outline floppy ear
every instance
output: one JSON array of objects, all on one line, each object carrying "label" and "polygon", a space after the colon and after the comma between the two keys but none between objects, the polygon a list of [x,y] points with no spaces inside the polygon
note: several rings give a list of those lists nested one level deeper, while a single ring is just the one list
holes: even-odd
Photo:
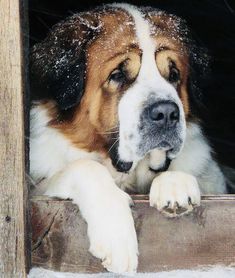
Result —
[{"label": "floppy ear", "polygon": [[73,64],[72,64],[67,67],[65,67],[59,78],[53,78],[50,80],[49,87],[51,95],[56,101],[61,110],[66,110],[78,104],[82,98],[85,86],[85,80],[86,58],[84,52],[82,52]]},{"label": "floppy ear", "polygon": [[79,103],[84,93],[86,65],[86,50],[88,43],[92,41],[95,37],[95,33],[98,31],[97,20],[89,15],[83,14],[82,16],[78,14],[54,26],[44,41],[35,45],[32,49],[30,57],[30,83],[32,94],[32,99],[36,100],[45,99],[51,99],[55,100],[61,110],[66,110],[73,107]]},{"label": "floppy ear", "polygon": [[190,104],[192,114],[197,117],[201,118],[202,112],[205,110],[203,96],[210,82],[210,70],[209,65],[210,59],[206,48],[200,47],[193,42],[191,45],[189,53],[189,61],[190,65],[188,83],[188,88],[191,105]]}]

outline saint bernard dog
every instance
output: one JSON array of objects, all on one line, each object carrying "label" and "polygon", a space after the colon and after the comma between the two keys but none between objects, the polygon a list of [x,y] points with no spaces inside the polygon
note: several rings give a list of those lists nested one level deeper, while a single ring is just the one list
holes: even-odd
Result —
[{"label": "saint bernard dog", "polygon": [[150,193],[150,205],[170,216],[177,216],[191,211],[193,207],[200,204],[200,193],[226,193],[225,180],[217,164],[212,158],[211,149],[200,128],[200,122],[195,113],[195,104],[206,62],[205,55],[199,55],[184,21],[175,16],[155,9],[116,3],[99,7],[91,11],[78,13],[53,27],[46,39],[32,48],[30,60],[31,88],[33,95],[31,111],[30,172],[36,186],[35,193],[62,198],[70,198],[79,208],[88,225],[88,233],[91,253],[102,260],[103,266],[110,271],[120,273],[136,271],[138,262],[138,246],[135,228],[130,207],[131,199],[127,192]]}]

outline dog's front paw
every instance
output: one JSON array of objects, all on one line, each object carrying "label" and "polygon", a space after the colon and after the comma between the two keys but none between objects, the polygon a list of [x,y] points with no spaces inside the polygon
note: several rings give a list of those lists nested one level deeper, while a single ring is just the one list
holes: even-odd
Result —
[{"label": "dog's front paw", "polygon": [[155,178],[152,184],[150,191],[150,206],[156,207],[160,211],[166,215],[170,217],[174,217],[182,215],[188,213],[193,210],[194,207],[200,205],[200,190],[196,179],[194,176],[181,172],[167,171]]},{"label": "dog's front paw", "polygon": [[110,199],[110,207],[103,210],[101,214],[97,211],[97,216],[95,221],[91,221],[90,226],[88,222],[88,233],[90,241],[90,248],[89,250],[93,255],[102,260],[102,265],[109,271],[116,273],[135,273],[137,268],[138,260],[138,245],[134,223],[129,206],[129,201],[125,198],[118,202]]}]

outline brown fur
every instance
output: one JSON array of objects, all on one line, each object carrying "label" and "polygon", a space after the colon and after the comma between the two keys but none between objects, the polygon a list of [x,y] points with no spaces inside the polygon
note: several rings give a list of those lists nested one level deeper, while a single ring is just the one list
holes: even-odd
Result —
[{"label": "brown fur", "polygon": [[180,82],[178,83],[177,90],[182,101],[186,119],[190,113],[190,109],[188,96],[187,87],[189,60],[188,53],[184,36],[180,27],[182,26],[180,19],[172,15],[170,16],[164,13],[160,15],[152,15],[147,18],[154,23],[156,36],[154,34],[158,51],[156,53],[156,61],[159,71],[166,79],[169,74],[169,64],[172,60],[176,65],[180,73]]},{"label": "brown fur", "polygon": [[[123,61],[127,61],[126,68],[133,82],[137,76],[140,68],[141,58],[141,51],[138,47],[138,43],[135,36],[135,32],[131,24],[128,25],[124,23],[132,20],[124,11],[117,11],[114,13],[110,12],[99,15],[103,24],[103,30],[93,42],[88,44],[86,53],[87,57],[86,85],[84,95],[80,103],[73,112],[73,117],[68,120],[62,122],[54,120],[49,124],[53,127],[60,130],[76,147],[90,152],[95,151],[106,154],[110,145],[110,131],[114,131],[118,129],[117,111],[119,99],[128,87],[122,88],[118,88],[116,84],[108,80],[109,76],[118,66]],[[161,74],[166,78],[169,74],[169,62],[174,61],[180,72],[181,79],[177,87],[178,92],[183,104],[186,116],[189,114],[189,105],[186,85],[188,77],[188,61],[187,52],[184,46],[180,41],[175,39],[179,35],[174,28],[172,21],[168,22],[167,17],[161,16],[148,19],[155,23],[156,31],[155,39],[159,51],[156,52],[156,63]],[[58,119],[58,112],[53,102],[49,102],[45,104],[54,119]],[[86,15],[86,20],[92,20]]]}]

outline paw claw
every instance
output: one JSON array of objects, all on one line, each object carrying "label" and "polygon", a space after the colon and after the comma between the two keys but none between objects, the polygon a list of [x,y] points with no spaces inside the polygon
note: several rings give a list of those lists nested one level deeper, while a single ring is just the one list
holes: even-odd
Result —
[{"label": "paw claw", "polygon": [[155,206],[158,210],[164,214],[169,217],[175,217],[183,215],[188,213],[192,211],[196,206],[200,205],[200,192],[199,187],[196,180],[193,176],[180,172],[172,172],[168,171],[163,173],[154,179],[150,192],[150,204]]},{"label": "paw claw", "polygon": [[171,202],[169,201],[168,200],[167,205],[164,206],[163,209],[166,210],[171,206]]}]

